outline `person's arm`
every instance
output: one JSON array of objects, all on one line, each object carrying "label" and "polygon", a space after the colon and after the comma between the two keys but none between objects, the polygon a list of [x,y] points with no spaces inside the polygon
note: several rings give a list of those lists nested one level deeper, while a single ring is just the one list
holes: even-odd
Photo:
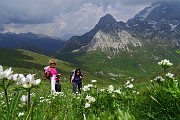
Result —
[{"label": "person's arm", "polygon": [[84,78],[82,73],[80,76],[81,81],[83,78]]},{"label": "person's arm", "polygon": [[48,77],[49,75],[50,77],[51,72],[50,74],[51,69],[49,68],[48,68],[46,73]]},{"label": "person's arm", "polygon": [[57,74],[58,77],[61,77],[63,75],[61,74]]},{"label": "person's arm", "polygon": [[47,76],[50,76],[50,72],[48,70],[46,73]]},{"label": "person's arm", "polygon": [[73,74],[71,78],[71,83],[73,83],[74,77],[76,75]]},{"label": "person's arm", "polygon": [[57,70],[56,68],[57,76],[57,77],[61,77],[63,75],[61,74],[57,71]]},{"label": "person's arm", "polygon": [[80,76],[80,79],[83,79],[83,76]]}]

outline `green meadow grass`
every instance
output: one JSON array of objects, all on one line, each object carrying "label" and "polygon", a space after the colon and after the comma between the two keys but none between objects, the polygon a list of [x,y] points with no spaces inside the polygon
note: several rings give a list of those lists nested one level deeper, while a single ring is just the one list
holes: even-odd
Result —
[{"label": "green meadow grass", "polygon": [[[180,119],[179,113],[180,111],[180,95],[179,74],[180,68],[176,61],[175,66],[167,69],[166,73],[170,72],[176,75],[173,80],[167,79],[163,73],[163,69],[157,64],[160,60],[155,61],[151,63],[152,60],[149,61],[146,70],[149,66],[151,71],[156,70],[153,74],[147,76],[143,74],[142,76],[137,75],[137,76],[132,73],[139,74],[139,71],[136,70],[137,61],[133,60],[126,60],[124,57],[131,58],[131,56],[121,54],[120,59],[125,64],[135,66],[131,71],[127,70],[132,69],[122,65],[122,63],[118,63],[116,58],[109,63],[106,54],[95,53],[90,53],[86,56],[78,56],[76,59],[79,64],[73,64],[63,61],[59,57],[57,67],[58,71],[63,74],[61,81],[62,90],[63,94],[59,95],[50,95],[50,82],[44,77],[43,68],[48,65],[48,61],[50,57],[24,50],[14,50],[0,49],[0,63],[4,69],[11,67],[14,72],[15,73],[27,75],[28,74],[36,74],[35,79],[39,78],[42,80],[40,84],[31,90],[31,107],[27,109],[27,103],[22,103],[20,99],[22,95],[27,95],[27,91],[13,83],[8,89],[8,97],[10,101],[10,111],[8,112],[5,102],[5,97],[2,89],[0,86],[0,115],[2,119],[11,120],[9,119],[20,120],[27,120],[31,119],[38,120],[40,119],[45,120],[85,120],[83,119],[92,120],[149,120],[170,119],[175,120]],[[84,74],[83,85],[91,84],[91,80],[96,79],[98,83],[92,83],[95,85],[88,91],[83,91],[81,95],[76,95],[72,94],[72,86],[69,80],[69,75],[70,71],[78,67],[81,68]],[[88,103],[87,95],[95,98],[95,101],[90,103],[90,107],[85,108],[85,104]],[[160,75],[165,79],[165,82],[158,83],[154,81],[154,78]],[[126,88],[126,83],[128,79],[133,84],[134,88]],[[109,76],[110,71],[116,75],[127,75],[125,76]],[[113,90],[108,86],[112,84],[114,86]],[[95,73],[103,70],[103,74]],[[117,66],[121,66],[121,70],[117,69]],[[111,80],[111,77],[118,79],[116,80]],[[121,93],[114,92],[119,89]],[[100,57],[93,57],[94,55],[99,56]],[[107,67],[111,65],[111,69]],[[23,116],[19,116],[21,112]],[[103,63],[98,64],[99,61]],[[167,56],[163,56],[162,59]],[[123,71],[124,68],[127,71]],[[102,89],[106,89],[103,92]],[[66,59],[71,59],[67,57]]]}]

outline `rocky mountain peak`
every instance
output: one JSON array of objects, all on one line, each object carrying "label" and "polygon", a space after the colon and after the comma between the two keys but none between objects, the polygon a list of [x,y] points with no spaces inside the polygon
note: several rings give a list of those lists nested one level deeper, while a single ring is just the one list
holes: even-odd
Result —
[{"label": "rocky mountain peak", "polygon": [[109,25],[117,22],[113,17],[112,15],[108,14],[104,15],[106,16],[101,17],[98,23],[98,25],[97,23],[95,27],[105,27]]},{"label": "rocky mountain peak", "polygon": [[92,40],[89,45],[85,46],[87,47],[87,51],[94,51],[100,49],[102,51],[108,51],[110,53],[114,54],[114,55],[120,52],[121,51],[126,51],[130,52],[131,51],[130,46],[133,47],[141,47],[142,45],[138,39],[132,36],[131,35],[131,34],[126,31],[119,29],[113,29],[115,30],[106,31],[102,30],[98,31]]}]

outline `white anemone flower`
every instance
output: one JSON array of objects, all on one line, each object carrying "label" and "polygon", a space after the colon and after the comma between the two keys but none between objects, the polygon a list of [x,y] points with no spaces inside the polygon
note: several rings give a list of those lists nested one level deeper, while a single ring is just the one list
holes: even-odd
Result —
[{"label": "white anemone flower", "polygon": [[163,60],[160,61],[162,62],[158,62],[159,65],[164,66],[172,66],[173,64],[168,61],[170,60],[165,59]]},{"label": "white anemone flower", "polygon": [[40,79],[35,80],[34,77],[35,74],[29,74],[25,77],[24,75],[20,74],[19,76],[19,80],[17,84],[21,85],[25,88],[31,88],[36,85],[39,85],[41,81]]},{"label": "white anemone flower", "polygon": [[0,72],[3,72],[3,68],[0,64]]},{"label": "white anemone flower", "polygon": [[174,74],[170,73],[167,73],[166,76],[167,78],[174,79],[174,76],[173,78]]},{"label": "white anemone flower", "polygon": [[89,91],[90,89],[87,85],[83,87],[82,90],[85,91]]},{"label": "white anemone flower", "polygon": [[23,116],[24,116],[24,112],[20,112],[19,114],[18,112],[18,117]]},{"label": "white anemone flower", "polygon": [[3,73],[4,75],[3,71],[3,68],[0,64],[0,79],[4,78]]},{"label": "white anemone flower", "polygon": [[28,74],[26,77],[25,81],[28,82],[33,82],[34,80],[34,75],[36,74]]},{"label": "white anemone flower", "polygon": [[158,82],[161,82],[165,80],[160,76],[159,76],[154,79],[154,80]]},{"label": "white anemone flower", "polygon": [[15,81],[19,80],[18,79],[19,74],[14,74],[12,77],[13,80]]},{"label": "white anemone flower", "polygon": [[128,88],[133,88],[134,87],[133,84],[129,84],[125,87]]},{"label": "white anemone flower", "polygon": [[91,80],[92,83],[96,83],[98,81],[96,80]]},{"label": "white anemone flower", "polygon": [[90,107],[90,103],[85,103],[85,108],[89,108]]},{"label": "white anemone flower", "polygon": [[120,90],[120,89],[118,89],[113,92],[120,94],[122,93]]},{"label": "white anemone flower", "polygon": [[18,79],[20,80],[26,77],[22,74],[19,74]]},{"label": "white anemone flower", "polygon": [[89,103],[95,102],[95,98],[91,96],[87,95],[85,99],[87,99]]},{"label": "white anemone flower", "polygon": [[89,103],[91,103],[96,101],[94,97],[90,97],[89,99]]},{"label": "white anemone flower", "polygon": [[111,85],[109,86],[107,91],[110,93],[111,93],[115,90],[114,89],[113,85]]},{"label": "white anemone flower", "polygon": [[12,73],[10,74],[6,77],[8,80],[12,80],[13,78],[13,74]]},{"label": "white anemone flower", "polygon": [[87,95],[85,99],[89,100],[91,97],[92,96]]},{"label": "white anemone flower", "polygon": [[35,85],[39,85],[41,81],[41,79],[37,79],[36,81],[35,79]]},{"label": "white anemone flower", "polygon": [[100,89],[100,92],[104,92],[106,90],[104,89]]},{"label": "white anemone flower", "polygon": [[26,96],[27,95],[23,95],[21,98],[21,102],[27,102],[28,100],[28,95]]},{"label": "white anemone flower", "polygon": [[89,87],[93,87],[93,85],[91,84],[86,85]]},{"label": "white anemone flower", "polygon": [[130,83],[129,79],[125,84],[126,85],[130,84]]},{"label": "white anemone flower", "polygon": [[11,67],[10,68],[5,70],[4,72],[3,69],[3,68],[0,64],[0,79],[7,78],[7,79],[11,79],[12,77],[13,70],[12,72]]}]

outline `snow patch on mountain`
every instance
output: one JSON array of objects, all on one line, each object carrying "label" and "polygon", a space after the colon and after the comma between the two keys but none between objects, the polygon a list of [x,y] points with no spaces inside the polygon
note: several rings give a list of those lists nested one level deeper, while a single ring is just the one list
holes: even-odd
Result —
[{"label": "snow patch on mountain", "polygon": [[145,13],[144,11],[144,13],[139,15],[141,21],[142,20],[143,20],[147,18],[150,13],[151,13],[153,9],[160,6],[160,4],[156,4],[156,5],[148,7],[147,8]]},{"label": "snow patch on mountain", "polygon": [[168,24],[171,26],[171,31],[173,31],[178,25],[179,24],[176,25],[172,24]]}]

